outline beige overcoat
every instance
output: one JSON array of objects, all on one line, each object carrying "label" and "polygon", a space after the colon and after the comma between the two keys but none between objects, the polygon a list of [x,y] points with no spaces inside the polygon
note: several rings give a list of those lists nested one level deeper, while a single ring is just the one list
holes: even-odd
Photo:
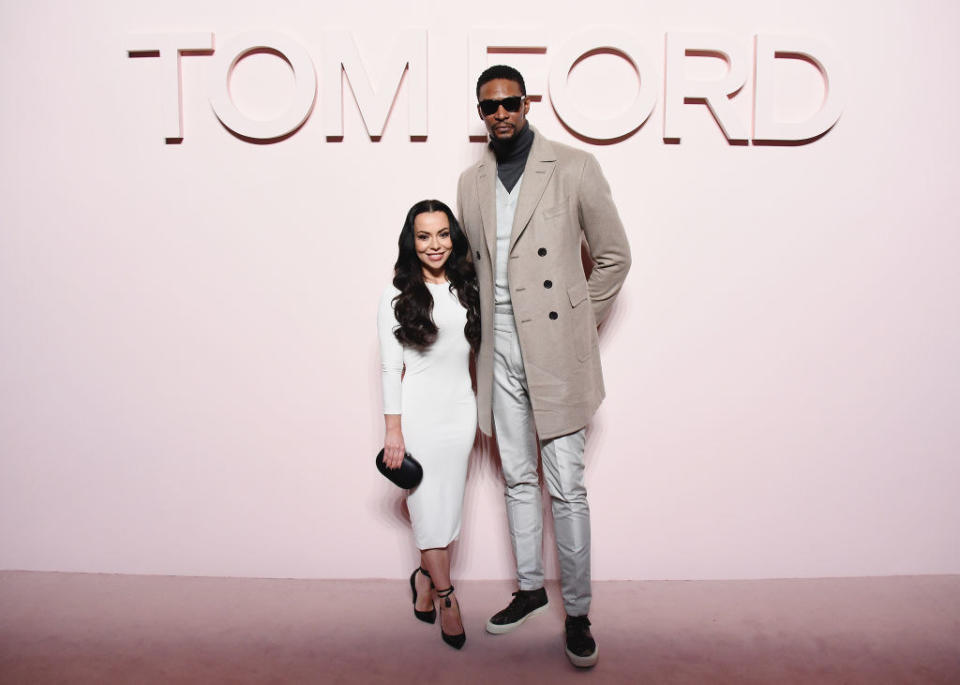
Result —
[{"label": "beige overcoat", "polygon": [[[604,398],[597,330],[621,287],[630,266],[630,252],[626,236],[607,183],[592,154],[546,139],[534,129],[535,136],[525,168],[512,229],[508,267],[509,287],[537,431],[541,440],[573,433],[586,425]],[[494,268],[496,244],[496,158],[488,146],[482,159],[462,173],[458,185],[458,218],[468,238],[478,277],[480,293],[482,337],[477,362],[479,428],[487,435],[492,434]],[[586,239],[594,266],[587,281],[581,257],[581,236]]]}]

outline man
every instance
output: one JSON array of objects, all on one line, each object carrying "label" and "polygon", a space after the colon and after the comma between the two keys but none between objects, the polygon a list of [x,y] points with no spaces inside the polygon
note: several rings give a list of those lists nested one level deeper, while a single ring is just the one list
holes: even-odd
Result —
[{"label": "man", "polygon": [[[479,426],[486,435],[496,433],[504,478],[508,520],[517,567],[519,588],[510,604],[487,622],[489,633],[508,633],[547,607],[542,556],[542,513],[537,468],[539,445],[545,479],[551,497],[566,614],[566,654],[576,667],[592,667],[599,656],[590,628],[590,524],[584,477],[585,427],[604,397],[597,330],[621,287],[630,265],[629,246],[608,186],[593,155],[543,138],[525,119],[530,107],[522,75],[510,66],[492,66],[480,75],[477,86],[478,111],[490,134],[490,144],[481,160],[461,175],[458,186],[459,220],[470,242],[480,287],[482,339],[477,362]],[[581,237],[586,239],[594,266],[587,280],[581,257]]]}]

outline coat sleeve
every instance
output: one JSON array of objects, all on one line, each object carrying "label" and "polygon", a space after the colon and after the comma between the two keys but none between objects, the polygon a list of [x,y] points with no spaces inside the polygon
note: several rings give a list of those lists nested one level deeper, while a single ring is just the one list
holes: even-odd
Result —
[{"label": "coat sleeve", "polygon": [[378,311],[378,329],[381,363],[381,374],[383,397],[383,414],[401,414],[401,380],[403,368],[403,348],[394,334],[394,329],[398,327],[393,306],[393,298],[397,293],[396,289],[388,288],[383,294],[380,301]]},{"label": "coat sleeve", "polygon": [[609,185],[603,175],[598,162],[592,155],[588,155],[583,168],[579,196],[579,218],[594,266],[587,283],[589,296],[598,326],[605,319],[616,296],[619,292],[631,265],[630,250],[625,231],[612,197]]}]

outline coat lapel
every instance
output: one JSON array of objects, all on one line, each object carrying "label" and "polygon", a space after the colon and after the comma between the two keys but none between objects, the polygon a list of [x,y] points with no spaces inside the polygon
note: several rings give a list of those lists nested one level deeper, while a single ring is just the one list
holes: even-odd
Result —
[{"label": "coat lapel", "polygon": [[489,255],[495,254],[497,224],[496,207],[496,161],[493,152],[488,148],[484,153],[483,157],[478,164],[477,177],[477,192],[484,234]]},{"label": "coat lapel", "polygon": [[[525,167],[511,233],[510,250],[511,252],[528,224],[554,171],[556,164],[556,154],[549,140],[545,138],[534,128],[535,137]],[[495,195],[493,199],[494,214],[495,216]]]}]

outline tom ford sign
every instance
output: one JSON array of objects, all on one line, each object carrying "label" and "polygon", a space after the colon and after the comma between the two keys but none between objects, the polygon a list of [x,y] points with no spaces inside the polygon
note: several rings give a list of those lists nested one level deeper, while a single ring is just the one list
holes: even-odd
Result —
[{"label": "tom ford sign", "polygon": [[[841,116],[844,90],[840,61],[828,45],[813,37],[760,34],[753,37],[753,51],[747,39],[720,33],[666,33],[664,46],[649,46],[666,56],[662,72],[648,56],[648,49],[627,32],[610,29],[592,29],[575,35],[554,48],[531,32],[476,30],[470,34],[470,74],[464,74],[465,130],[473,136],[484,134],[476,115],[473,88],[477,74],[491,62],[490,53],[497,52],[497,61],[509,62],[509,52],[536,56],[537,69],[524,69],[529,95],[547,97],[558,117],[577,135],[601,142],[619,141],[631,135],[650,118],[660,94],[664,93],[662,139],[675,142],[682,140],[682,123],[677,114],[683,106],[707,106],[729,142],[792,143],[814,140],[829,130]],[[253,141],[277,141],[298,129],[320,109],[319,118],[325,135],[332,139],[343,138],[343,92],[352,93],[371,139],[382,135],[392,103],[401,86],[405,88],[409,110],[407,135],[416,140],[428,137],[428,31],[421,29],[398,30],[395,42],[376,59],[381,69],[369,74],[350,31],[328,31],[323,34],[322,49],[316,62],[306,47],[285,34],[260,30],[234,36],[215,48],[214,33],[168,33],[130,36],[129,57],[153,57],[161,60],[162,83],[150,84],[163,92],[163,136],[170,142],[184,139],[180,61],[185,57],[209,59],[206,95],[214,113],[228,130]],[[249,55],[266,51],[286,60],[294,76],[294,95],[287,111],[268,122],[245,116],[232,100],[228,84],[235,65]],[[599,53],[613,54],[630,63],[640,79],[631,103],[625,110],[605,119],[583,113],[567,82],[574,65]],[[803,121],[778,121],[773,110],[777,59],[798,59],[817,71],[824,83],[824,97],[818,109]],[[711,56],[725,61],[726,73],[716,80],[697,80],[687,77],[683,62],[690,56]],[[745,120],[731,102],[752,77],[752,119]]]}]

